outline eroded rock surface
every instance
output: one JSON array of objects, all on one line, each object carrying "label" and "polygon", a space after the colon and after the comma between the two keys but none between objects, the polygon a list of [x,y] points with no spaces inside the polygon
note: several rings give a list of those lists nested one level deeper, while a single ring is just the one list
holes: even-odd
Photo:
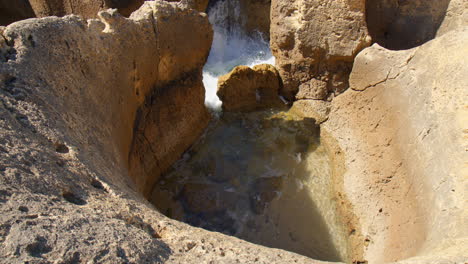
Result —
[{"label": "eroded rock surface", "polygon": [[273,0],[271,4],[271,16],[270,43],[273,54],[276,58],[276,63],[284,84],[282,94],[291,99],[299,92],[299,99],[326,99],[332,94],[337,94],[348,88],[348,77],[352,67],[353,60],[359,51],[370,44],[368,36],[365,18],[365,1],[361,0],[343,1],[326,0],[316,1],[307,1],[297,0],[291,1]]},{"label": "eroded rock surface", "polygon": [[350,80],[351,89],[334,99],[328,119],[322,126],[322,142],[328,142],[327,138],[335,138],[337,143],[336,155],[344,155],[343,191],[349,198],[360,223],[363,237],[357,239],[365,246],[364,257],[370,263],[383,263],[411,258],[401,263],[437,263],[442,260],[448,263],[463,263],[467,261],[467,238],[464,232],[467,206],[463,188],[466,184],[467,139],[466,135],[468,114],[466,104],[468,97],[468,86],[466,57],[468,53],[468,27],[447,33],[417,48],[405,51],[389,51],[375,44],[361,52],[356,59]]},{"label": "eroded rock surface", "polygon": [[[203,105],[200,67],[208,54],[211,33],[206,26],[209,23],[203,15],[175,4],[149,2],[128,20],[109,10],[100,14],[100,19],[84,20],[76,16],[52,17],[22,21],[4,28],[0,44],[0,257],[5,263],[57,261],[56,262],[125,263],[319,263],[301,256],[276,249],[269,249],[230,237],[196,228],[168,219],[157,212],[137,191],[128,168],[129,153],[135,133],[164,129],[164,120],[157,117],[161,111],[186,111],[179,103],[184,96],[188,107]],[[148,119],[163,120],[159,126],[154,123],[144,127],[134,120],[144,112]],[[180,49],[190,45],[190,55],[171,46],[182,34],[187,44],[179,43]],[[174,95],[174,101],[164,101],[166,94]],[[196,134],[199,127],[191,126],[191,133]],[[174,134],[183,133],[184,125],[181,130],[170,130]],[[202,124],[204,114],[197,117]],[[174,16],[174,21],[164,15]],[[203,112],[191,112],[194,116]],[[182,134],[179,139],[187,140]]]},{"label": "eroded rock surface", "polygon": [[271,107],[284,105],[279,97],[279,93],[281,85],[281,81],[278,72],[274,66],[267,64],[261,64],[251,68],[247,66],[239,66],[235,68],[229,73],[219,78],[217,95],[223,103],[222,108],[226,111],[251,111]]}]

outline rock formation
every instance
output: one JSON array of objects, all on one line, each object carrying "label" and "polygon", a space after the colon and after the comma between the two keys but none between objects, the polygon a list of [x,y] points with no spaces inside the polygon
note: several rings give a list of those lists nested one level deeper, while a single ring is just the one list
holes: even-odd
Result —
[{"label": "rock formation", "polygon": [[[465,57],[468,52],[468,29],[465,27],[448,33],[417,48],[405,51],[389,51],[376,44],[362,51],[356,58],[350,80],[351,89],[332,100],[327,120],[322,123],[322,142],[330,145],[331,152],[338,156],[343,155],[342,160],[342,174],[343,193],[347,195],[355,214],[359,216],[361,234],[354,233],[351,245],[364,245],[364,258],[370,263],[384,263],[410,258],[400,263],[436,263],[444,259],[448,263],[463,263],[467,258],[460,253],[466,251],[466,237],[463,233],[466,203],[463,188],[467,171],[463,161],[467,159],[465,150],[468,113],[466,107],[468,80],[464,73],[468,70]],[[308,111],[307,101],[300,101],[299,110]]]},{"label": "rock formation", "polygon": [[[147,2],[127,19],[114,10],[101,11],[97,20],[66,14],[74,11],[93,18],[96,11],[109,6],[133,9],[132,1],[30,1],[18,1],[8,6],[11,17],[1,15],[3,23],[39,14],[66,15],[18,21],[0,30],[0,260],[7,263],[322,263],[293,253],[252,244],[235,238],[193,227],[163,216],[146,200],[160,174],[167,170],[202,133],[210,118],[204,104],[202,72],[212,42],[212,30],[205,15],[189,8],[205,11],[206,1]],[[332,168],[330,179],[348,237],[349,263],[467,263],[466,215],[467,134],[468,10],[466,0],[436,1],[370,1],[354,0],[288,1],[272,0],[271,47],[277,59],[278,72],[270,66],[239,67],[221,80],[219,94],[225,102],[225,110],[251,110],[278,102],[278,93],[296,101],[291,111],[320,123],[321,143],[327,148]],[[182,190],[182,198],[190,200],[191,211],[216,210],[210,186],[194,185]],[[277,192],[256,193],[260,184],[281,185],[281,183],[258,183],[251,191],[262,198],[252,205],[261,212],[265,201],[274,200]],[[226,196],[227,204],[237,199]]]},{"label": "rock formation", "polygon": [[88,1],[76,0],[24,0],[16,1],[2,0],[0,3],[0,25],[6,25],[19,20],[34,17],[59,16],[63,16],[69,14],[81,15],[85,18],[96,18],[99,11],[110,8],[114,8],[118,9],[120,14],[128,17],[131,13],[137,9],[143,4],[144,0],[86,0]]},{"label": "rock formation", "polygon": [[[204,111],[200,69],[207,57],[211,35],[206,16],[178,5],[161,2],[148,2],[128,20],[113,11],[100,12],[100,19],[85,20],[76,16],[54,17],[21,21],[1,29],[0,48],[0,134],[0,258],[5,262],[42,262],[141,263],[177,263],[210,262],[220,263],[251,262],[270,263],[279,262],[320,263],[301,256],[280,250],[266,248],[220,234],[208,232],[167,218],[159,213],[138,193],[130,176],[139,177],[128,167],[139,160],[135,157],[148,149],[143,146],[136,152],[132,146],[143,144],[156,150],[166,147],[172,151],[181,150],[185,140],[200,132],[206,119]],[[158,130],[176,134],[177,144],[169,138],[162,139],[167,146],[142,142],[146,133]],[[143,191],[150,183],[137,178],[136,181]],[[191,117],[178,120],[178,110]],[[186,40],[176,45],[166,46],[182,37]],[[141,168],[151,168],[146,161],[142,159]],[[148,160],[154,159],[150,152],[145,154]],[[140,122],[145,117],[149,124],[144,125]],[[171,116],[171,124],[165,123]]]},{"label": "rock formation", "polygon": [[281,81],[278,73],[274,66],[267,64],[260,64],[262,65],[257,65],[252,68],[245,66],[239,66],[235,68],[229,73],[219,78],[217,95],[223,103],[222,107],[224,111],[251,111],[271,107],[285,105],[279,98],[279,92],[281,85]]},{"label": "rock formation", "polygon": [[320,1],[305,1],[297,0],[289,1],[273,0],[271,4],[271,16],[270,43],[273,54],[276,58],[276,65],[280,73],[284,86],[281,93],[289,99],[293,99],[298,92],[298,99],[327,99],[330,95],[339,93],[348,88],[348,77],[351,70],[354,58],[360,50],[369,45],[370,41],[367,31],[365,17],[365,1],[361,0],[343,1],[324,0]]}]

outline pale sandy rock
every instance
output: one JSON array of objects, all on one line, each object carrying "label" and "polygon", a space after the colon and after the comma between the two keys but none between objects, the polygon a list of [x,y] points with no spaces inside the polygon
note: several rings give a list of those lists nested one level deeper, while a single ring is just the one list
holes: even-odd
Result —
[{"label": "pale sandy rock", "polygon": [[279,97],[279,92],[281,85],[281,81],[278,72],[274,66],[267,64],[261,64],[251,68],[247,66],[239,66],[235,68],[229,73],[219,78],[217,95],[223,103],[223,110],[228,111],[251,111],[271,107],[284,105]]},{"label": "pale sandy rock", "polygon": [[[121,17],[113,10],[100,13],[100,19],[86,21],[76,16],[54,17],[17,22],[7,27],[1,35],[8,41],[0,43],[0,53],[3,57],[0,66],[0,258],[5,263],[234,263],[321,263],[292,253],[258,246],[238,239],[196,228],[167,218],[159,213],[137,192],[137,188],[130,177],[129,162],[130,155],[135,136],[142,132],[150,136],[157,129],[180,135],[178,139],[181,143],[203,127],[203,87],[201,83],[201,68],[208,54],[209,46],[198,46],[210,42],[211,34],[205,26],[208,22],[205,16],[173,4],[149,2],[129,19]],[[187,125],[182,125],[179,130],[165,125],[165,121],[156,117],[172,116],[171,123],[189,122],[191,133],[185,134]],[[188,45],[192,53],[180,53],[172,44],[180,38],[176,35],[185,35],[185,43],[177,43],[185,49]],[[143,113],[156,122],[141,127],[136,119]],[[138,180],[140,189],[146,188],[144,181]],[[194,117],[178,119],[183,113]],[[174,19],[165,20],[164,14],[172,15]],[[157,29],[159,24],[174,29]],[[164,146],[145,144],[156,149]],[[190,123],[198,117],[198,124]],[[172,149],[183,148],[176,144]],[[137,178],[146,175],[132,174]],[[145,154],[146,159],[155,159]]]},{"label": "pale sandy rock", "polygon": [[444,19],[443,19],[442,23],[437,31],[437,36],[440,36],[452,30],[460,28],[468,25],[468,2],[463,0],[451,0],[447,8]]},{"label": "pale sandy rock", "polygon": [[352,67],[352,63],[356,54],[370,43],[367,32],[365,17],[365,1],[360,0],[344,1],[321,0],[317,1],[306,1],[298,0],[290,1],[272,0],[271,5],[271,15],[270,42],[272,51],[276,59],[276,63],[284,84],[281,93],[292,100],[299,90],[300,99],[324,99],[333,94],[337,94],[345,90],[348,86],[348,77]]},{"label": "pale sandy rock", "polygon": [[347,196],[359,220],[361,237],[352,238],[353,243],[364,245],[364,258],[370,263],[383,263],[401,260],[401,263],[464,263],[468,261],[466,228],[467,206],[465,187],[467,182],[466,176],[468,116],[466,104],[468,97],[467,59],[468,53],[468,27],[452,31],[417,48],[405,51],[390,51],[376,45],[366,49],[357,56],[350,79],[351,88],[333,100],[328,120],[321,125],[322,142],[326,144],[336,140],[335,156],[343,156],[343,194]]}]

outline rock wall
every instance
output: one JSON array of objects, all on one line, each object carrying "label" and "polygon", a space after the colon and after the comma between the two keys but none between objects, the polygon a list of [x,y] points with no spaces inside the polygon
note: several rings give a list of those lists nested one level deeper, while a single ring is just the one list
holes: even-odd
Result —
[{"label": "rock wall", "polygon": [[359,218],[359,228],[350,235],[352,243],[364,245],[364,259],[371,263],[384,263],[407,259],[401,263],[462,263],[467,261],[467,238],[464,230],[467,206],[464,191],[467,173],[465,164],[468,157],[466,153],[468,114],[466,106],[468,85],[466,57],[468,53],[468,27],[447,33],[417,48],[405,51],[392,51],[384,49],[376,44],[364,50],[357,56],[350,79],[351,88],[333,100],[328,118],[321,126],[324,144],[331,138],[336,141],[339,147],[335,155],[344,155],[342,192],[351,202],[350,207]]},{"label": "rock wall", "polygon": [[265,40],[269,40],[270,36],[270,18],[271,0],[240,0],[240,8],[242,16],[245,17],[245,23],[244,27],[247,33],[253,35],[259,33],[263,36]]},{"label": "rock wall", "polygon": [[24,0],[16,1],[2,0],[0,3],[0,25],[6,25],[23,19],[35,17],[62,16],[69,14],[74,14],[83,16],[85,18],[96,18],[99,11],[110,8],[114,8],[118,9],[120,14],[128,17],[131,13],[139,8],[144,2],[144,0],[61,0]]},{"label": "rock wall", "polygon": [[341,92],[348,88],[348,79],[352,66],[353,60],[359,51],[370,44],[368,36],[365,18],[365,0],[340,1],[324,0],[319,1],[299,0],[290,1],[272,0],[271,5],[271,16],[270,41],[272,52],[276,59],[276,64],[284,83],[282,94],[291,99],[326,99],[330,96]]},{"label": "rock wall", "polygon": [[[111,11],[101,12],[100,19],[84,20],[78,16],[52,17],[18,22],[0,30],[0,175],[0,257],[4,262],[113,263],[210,263],[253,263],[320,263],[295,254],[251,244],[234,238],[192,227],[167,218],[160,214],[139,194],[130,178],[128,163],[130,153],[130,165],[140,153],[131,152],[143,137],[161,128],[161,141],[150,138],[155,145],[145,144],[157,149],[175,142],[162,137],[169,133],[179,135],[180,142],[190,139],[185,130],[189,127],[191,136],[206,122],[204,113],[198,110],[203,103],[200,69],[208,54],[211,37],[207,19],[204,15],[177,4],[148,2],[128,20]],[[184,43],[173,44],[184,35]],[[190,117],[183,117],[191,107]],[[148,120],[146,126],[137,120]],[[193,125],[193,119],[198,119],[199,124]],[[170,148],[173,152],[179,145]]]}]

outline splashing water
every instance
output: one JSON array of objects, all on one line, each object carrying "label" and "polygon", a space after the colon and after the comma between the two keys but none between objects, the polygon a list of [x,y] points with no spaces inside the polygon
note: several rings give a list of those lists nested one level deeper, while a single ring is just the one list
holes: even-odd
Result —
[{"label": "splashing water", "polygon": [[203,80],[206,91],[205,98],[205,105],[209,108],[215,111],[220,111],[222,103],[216,95],[218,78],[223,75],[229,72],[236,66],[243,65],[252,66],[265,63],[275,65],[275,60],[269,48],[269,44],[259,32],[250,36],[244,32],[243,25],[245,22],[240,14],[240,4],[239,0],[220,0],[208,9],[209,22],[213,25],[214,33],[212,48],[203,72]]}]

